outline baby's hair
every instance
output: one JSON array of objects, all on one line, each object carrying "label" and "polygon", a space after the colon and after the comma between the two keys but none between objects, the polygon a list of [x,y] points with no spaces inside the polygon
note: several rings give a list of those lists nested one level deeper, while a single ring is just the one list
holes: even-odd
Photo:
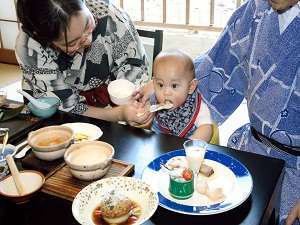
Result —
[{"label": "baby's hair", "polygon": [[160,52],[156,57],[154,61],[153,66],[154,67],[161,61],[169,59],[180,60],[184,65],[184,69],[186,72],[190,72],[195,78],[195,71],[193,61],[191,57],[186,53],[183,51],[179,49],[168,49],[170,50],[165,50]]}]

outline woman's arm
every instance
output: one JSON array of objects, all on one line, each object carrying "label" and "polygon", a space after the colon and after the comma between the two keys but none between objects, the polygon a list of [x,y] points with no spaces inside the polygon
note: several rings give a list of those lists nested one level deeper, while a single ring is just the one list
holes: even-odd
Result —
[{"label": "woman's arm", "polygon": [[90,106],[89,107],[83,114],[83,115],[108,121],[116,122],[119,121],[125,121],[129,124],[133,126],[137,126],[139,125],[146,124],[152,118],[152,114],[151,113],[146,111],[144,114],[137,116],[141,110],[140,105],[139,103],[134,102],[127,105],[118,106],[110,108],[101,108]]}]

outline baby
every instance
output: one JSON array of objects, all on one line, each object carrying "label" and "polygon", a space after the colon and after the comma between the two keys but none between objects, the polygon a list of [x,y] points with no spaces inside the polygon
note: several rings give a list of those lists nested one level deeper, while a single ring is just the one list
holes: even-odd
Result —
[{"label": "baby", "polygon": [[201,94],[197,90],[197,81],[195,78],[194,65],[190,56],[179,50],[162,51],[155,59],[153,66],[153,81],[154,93],[150,98],[150,104],[173,104],[172,108],[168,110],[162,110],[155,113],[151,129],[156,132],[171,134],[192,139],[200,139],[209,142],[212,136],[212,122],[209,110],[206,104],[202,100]]}]

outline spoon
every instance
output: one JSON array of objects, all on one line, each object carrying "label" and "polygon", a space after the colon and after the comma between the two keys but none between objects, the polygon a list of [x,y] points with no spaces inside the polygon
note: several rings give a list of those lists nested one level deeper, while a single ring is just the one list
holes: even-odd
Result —
[{"label": "spoon", "polygon": [[1,155],[5,156],[4,155],[4,151],[8,140],[8,134],[9,128],[1,128],[0,133],[5,132],[3,139],[2,147],[1,151]]},{"label": "spoon", "polygon": [[173,106],[173,104],[169,102],[168,102],[164,104],[159,104],[151,105],[149,110],[150,112],[154,112],[165,109],[171,109]]},{"label": "spoon", "polygon": [[19,195],[21,196],[24,195],[24,188],[20,178],[20,174],[14,161],[11,154],[9,154],[5,157],[9,168],[14,182]]},{"label": "spoon", "polygon": [[[173,104],[169,102],[168,102],[164,104],[155,104],[150,106],[149,111],[150,112],[152,113],[160,110],[167,109],[171,109],[173,106]],[[140,117],[144,115],[146,111],[143,112],[139,113],[138,112],[137,117]]]},{"label": "spoon", "polygon": [[17,91],[26,98],[34,105],[38,108],[42,109],[46,109],[50,107],[52,106],[47,103],[43,102],[42,102],[33,97],[29,94],[26,92],[22,90],[18,89]]}]

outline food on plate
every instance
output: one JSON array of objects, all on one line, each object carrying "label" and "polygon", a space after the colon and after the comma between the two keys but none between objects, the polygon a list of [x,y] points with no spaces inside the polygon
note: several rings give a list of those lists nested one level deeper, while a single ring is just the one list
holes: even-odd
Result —
[{"label": "food on plate", "polygon": [[222,188],[209,188],[206,193],[206,196],[212,201],[219,201],[224,199],[225,197],[224,193],[223,192]]},{"label": "food on plate", "polygon": [[207,177],[211,176],[214,172],[213,168],[203,163],[202,163],[199,170],[200,173]]},{"label": "food on plate", "polygon": [[209,185],[206,179],[204,178],[199,177],[196,181],[196,191],[200,194],[207,196],[210,200],[214,202],[219,201],[221,201],[225,199],[225,196],[223,192],[223,189],[219,187],[215,188],[213,188],[209,187]]},{"label": "food on plate", "polygon": [[89,140],[89,136],[83,133],[78,133],[80,132],[76,133],[75,132],[74,138],[75,142],[79,142],[87,140]]},{"label": "food on plate", "polygon": [[102,200],[100,204],[93,212],[93,219],[94,223],[98,225],[103,224],[132,224],[138,219],[141,214],[141,208],[138,204],[131,200],[126,196],[113,190],[113,191],[104,194]]},{"label": "food on plate", "polygon": [[208,188],[208,184],[206,180],[204,179],[197,179],[196,186],[196,188],[197,192],[203,195],[206,195],[207,192],[209,187]]},{"label": "food on plate", "polygon": [[181,168],[186,168],[188,167],[186,158],[183,156],[178,156],[180,157],[175,157],[171,158],[166,164],[166,167],[171,170],[174,170],[172,169],[183,167]]},{"label": "food on plate", "polygon": [[182,177],[187,181],[192,179],[193,178],[193,174],[191,170],[187,169],[185,169],[182,173]]}]

